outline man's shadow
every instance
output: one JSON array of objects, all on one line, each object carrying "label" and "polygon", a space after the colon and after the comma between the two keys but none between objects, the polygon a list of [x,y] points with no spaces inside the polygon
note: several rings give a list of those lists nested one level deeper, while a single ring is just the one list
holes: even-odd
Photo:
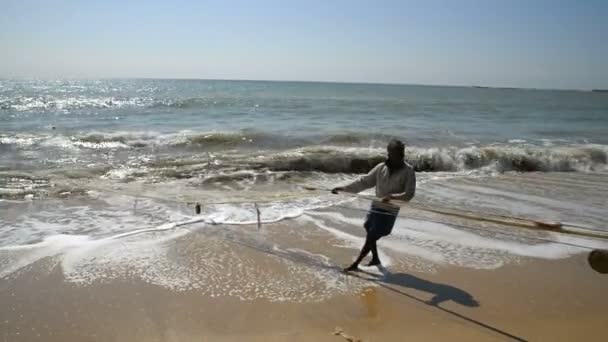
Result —
[{"label": "man's shadow", "polygon": [[[469,307],[479,307],[480,303],[469,293],[459,288],[447,284],[437,283],[417,277],[413,275],[405,273],[393,273],[381,265],[379,266],[366,267],[356,272],[349,272],[348,275],[357,277],[364,280],[373,282],[395,292],[412,297],[423,303],[434,306],[447,301],[451,301]],[[326,269],[330,269],[342,272],[342,268],[332,265],[327,265],[313,258],[309,255],[291,251],[281,251],[277,250],[271,245],[263,241],[244,241],[234,236],[224,235],[224,240],[268,254],[312,267]],[[426,301],[414,296],[404,293],[396,287],[391,285],[396,285],[400,287],[410,288],[429,293],[434,295],[431,299]],[[377,269],[381,274],[369,271]]]},{"label": "man's shadow", "polygon": [[[349,272],[348,275],[357,277],[364,280],[373,282],[395,292],[407,295],[395,287],[389,285],[396,285],[400,287],[410,288],[435,295],[429,300],[422,300],[411,295],[408,297],[413,297],[426,304],[435,306],[446,301],[451,301],[469,307],[479,307],[480,303],[469,293],[456,287],[446,284],[437,283],[417,277],[413,275],[405,273],[393,273],[382,266],[365,267],[358,272]],[[258,244],[242,241],[234,237],[224,236],[224,239],[239,245],[260,251],[269,254],[313,267],[328,269],[334,269],[341,272],[341,268],[324,264],[313,258],[308,255],[304,255],[291,251],[278,251],[271,246],[267,246],[262,242]],[[369,269],[377,269],[381,273],[370,272]]]},{"label": "man's shadow", "polygon": [[451,301],[469,307],[479,307],[480,303],[469,293],[459,288],[447,284],[437,283],[417,277],[413,275],[405,273],[392,273],[380,265],[378,269],[383,275],[379,275],[371,272],[363,271],[361,272],[375,277],[375,281],[386,284],[390,284],[413,289],[429,293],[435,295],[429,300],[425,301],[426,304],[435,306],[446,301]]},{"label": "man's shadow", "polygon": [[[445,284],[435,283],[409,274],[401,273],[392,273],[381,266],[377,268],[382,274],[378,274],[364,270],[361,272],[349,272],[349,276],[354,276],[364,280],[372,282],[388,290],[423,304],[429,305],[439,310],[475,325],[516,341],[526,341],[525,339],[495,327],[439,305],[441,303],[450,300],[468,307],[476,307],[480,306],[479,302],[469,293],[453,286]],[[313,258],[309,255],[290,251],[278,251],[270,244],[263,242],[254,243],[241,240],[232,236],[225,236],[224,240],[271,255],[289,260],[315,268],[335,270],[337,272],[343,272],[340,267],[333,265],[328,265]],[[426,301],[402,290],[398,287],[403,287],[410,288],[434,294],[433,298]]]}]

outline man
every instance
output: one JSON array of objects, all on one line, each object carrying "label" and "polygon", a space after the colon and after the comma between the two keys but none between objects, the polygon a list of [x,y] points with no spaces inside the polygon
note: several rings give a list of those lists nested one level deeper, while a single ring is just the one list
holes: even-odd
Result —
[{"label": "man", "polygon": [[367,215],[364,227],[367,233],[365,243],[362,248],[359,256],[354,263],[345,269],[345,271],[357,271],[359,263],[372,251],[372,259],[367,266],[381,265],[376,246],[377,240],[390,234],[399,211],[399,206],[390,203],[391,200],[397,200],[408,201],[412,199],[415,193],[416,183],[414,167],[404,161],[404,145],[400,140],[392,139],[387,146],[388,159],[375,167],[366,175],[348,185],[332,189],[332,193],[336,194],[341,191],[356,193],[375,186],[376,190],[376,197],[381,198],[383,202],[373,201]]}]

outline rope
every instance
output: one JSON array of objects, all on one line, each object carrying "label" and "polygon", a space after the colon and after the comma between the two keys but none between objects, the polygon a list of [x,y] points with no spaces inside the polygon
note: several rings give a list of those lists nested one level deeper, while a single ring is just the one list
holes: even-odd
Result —
[{"label": "rope", "polygon": [[[566,245],[590,250],[594,250],[598,248],[596,248],[572,243],[556,241],[537,237],[518,234],[503,231],[497,232],[497,233],[512,237],[516,237],[545,242]],[[495,232],[493,230],[475,227],[470,227],[462,225],[442,222],[437,220],[427,219],[425,217],[424,221],[429,222],[440,224],[446,224],[451,226],[460,228],[472,231],[485,232]],[[400,214],[395,215],[381,211],[377,211],[372,209],[367,210],[353,207],[338,205],[333,205],[336,207],[351,210],[363,212],[371,212],[384,215],[391,215],[406,218],[410,218]]]},{"label": "rope", "polygon": [[[304,195],[288,195],[278,196],[275,198],[263,199],[252,201],[235,200],[211,202],[197,201],[190,200],[188,201],[184,200],[170,199],[148,195],[144,195],[140,193],[134,194],[129,192],[94,186],[87,184],[86,187],[89,190],[95,190],[95,191],[111,193],[123,196],[128,196],[138,198],[142,198],[157,201],[176,204],[182,204],[191,205],[195,204],[210,205],[238,204],[249,203],[272,203],[283,200],[299,199],[309,197]],[[65,183],[69,186],[76,188],[77,186],[73,184]],[[57,185],[61,183],[53,183]]]},{"label": "rope", "polygon": [[[505,225],[540,230],[537,228],[528,224],[495,220],[490,217],[481,217],[477,215],[469,215],[477,213],[464,210],[460,210],[464,214],[438,209],[429,208],[424,206],[414,205],[408,202],[398,201],[392,201],[388,203],[381,202],[376,196],[362,195],[344,192],[339,193],[354,198],[358,198],[373,201],[375,206],[392,211],[406,204],[410,207],[414,209],[440,214],[500,224]],[[170,203],[178,204],[195,205],[195,210],[196,214],[200,214],[201,210],[201,205],[215,205],[252,203],[256,211],[256,221],[258,229],[261,229],[261,213],[258,203],[272,203],[285,200],[306,198],[306,196],[284,196],[279,198],[253,201],[244,201],[234,200],[230,201],[208,202],[182,201],[138,194],[135,195],[111,189],[101,188],[88,185],[86,186],[93,190],[118,194],[124,196],[136,197],[133,209],[135,214],[138,199],[143,198]],[[592,250],[597,248],[572,243],[555,241],[538,237],[529,236],[501,231],[498,233],[508,236],[564,245]],[[345,206],[336,203],[327,205],[328,206],[339,207],[344,209],[368,212],[372,212],[385,215],[393,215],[389,213],[377,211],[372,208],[368,210]],[[568,231],[548,229],[554,233],[582,235],[598,239],[605,239],[607,235],[597,236],[598,235],[591,236]],[[488,232],[492,230],[449,223],[449,225],[471,231],[478,231]],[[211,224],[242,225],[255,223],[229,222],[216,222],[212,220],[205,222]],[[524,221],[531,221],[522,218],[498,215],[492,215],[508,219]],[[303,187],[308,190],[319,191],[325,191],[326,189],[315,188],[311,187]],[[424,218],[425,221],[441,224],[447,224],[444,222]],[[280,221],[293,218],[286,217],[277,221]],[[605,233],[607,233],[596,228],[595,230]],[[397,214],[396,216],[407,217],[403,215]]]},{"label": "rope", "polygon": [[[390,211],[400,207],[406,207],[438,214],[451,216],[480,221],[490,222],[505,225],[537,230],[546,230],[568,234],[604,239],[608,239],[608,233],[602,230],[572,225],[565,226],[561,223],[557,222],[547,222],[503,215],[488,214],[482,215],[471,211],[463,210],[455,210],[431,208],[427,206],[422,206],[399,200],[392,200],[388,203],[381,202],[381,199],[375,196],[356,194],[342,191],[340,194],[348,196],[373,201],[375,205],[385,208]],[[303,187],[308,190],[319,191],[328,191],[327,189],[308,187]]]},{"label": "rope", "polygon": [[[137,206],[140,198],[146,198],[150,200],[190,205],[195,204],[195,210],[196,214],[200,214],[201,210],[201,203],[207,205],[235,204],[252,203],[256,211],[257,225],[259,230],[261,227],[261,213],[258,203],[271,203],[280,200],[296,199],[303,198],[303,196],[287,196],[276,199],[261,200],[249,202],[250,201],[242,201],[200,202],[190,202],[162,198],[138,194],[134,195],[110,189],[97,188],[89,186],[89,188],[97,191],[114,193],[125,196],[130,196],[135,197],[133,208],[133,213],[137,215]],[[478,321],[472,319],[463,315],[447,309],[435,306],[440,309],[455,316],[494,332],[518,341],[525,341],[524,339]],[[594,250],[595,248],[578,244],[557,241],[501,231],[498,233],[508,236],[529,239],[548,243],[552,243],[585,249]],[[197,223],[203,223],[215,225],[220,224],[234,224],[230,222],[217,222],[202,217],[174,223],[165,229],[171,229]],[[462,211],[465,215],[443,211],[421,206],[410,205],[411,208],[435,213],[461,217],[467,219],[476,219],[470,216],[474,212]],[[367,210],[334,203],[326,207],[334,207],[363,212],[370,212],[385,215],[394,215],[400,217],[407,217],[398,213],[396,215],[382,211],[375,210],[371,208]],[[377,207],[391,210],[395,210],[395,206],[377,201],[377,198],[366,197],[354,194],[355,198],[371,199]],[[457,224],[449,223],[449,225],[467,230],[481,232],[488,232],[492,230],[488,229],[471,227]],[[147,231],[148,230],[141,230],[120,235],[116,237],[122,237]],[[425,218],[424,221],[442,224],[447,224],[444,222]],[[507,219],[520,220],[526,219],[497,215],[493,215]],[[509,224],[503,221],[495,222],[482,217],[481,221],[486,221],[501,224]],[[422,301],[415,297],[401,292],[388,286],[392,290],[404,294],[413,299]],[[522,226],[512,221],[512,226]],[[528,228],[529,224],[524,227]]]}]

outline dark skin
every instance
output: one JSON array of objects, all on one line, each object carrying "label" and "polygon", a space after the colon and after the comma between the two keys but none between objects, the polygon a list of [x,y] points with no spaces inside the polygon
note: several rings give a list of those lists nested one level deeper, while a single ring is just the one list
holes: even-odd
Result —
[{"label": "dark skin", "polygon": [[[344,269],[346,272],[358,270],[358,266],[363,259],[371,252],[372,254],[372,259],[368,264],[368,266],[381,265],[377,249],[377,242],[378,238],[366,234],[366,239],[358,257],[350,266]],[[404,165],[404,149],[399,147],[393,148],[387,148],[388,156],[387,163],[389,168],[396,169],[402,168]],[[387,203],[392,199],[394,199],[392,195],[382,198],[382,202]],[[333,189],[332,188],[332,193],[337,194],[345,189],[338,187]]]}]

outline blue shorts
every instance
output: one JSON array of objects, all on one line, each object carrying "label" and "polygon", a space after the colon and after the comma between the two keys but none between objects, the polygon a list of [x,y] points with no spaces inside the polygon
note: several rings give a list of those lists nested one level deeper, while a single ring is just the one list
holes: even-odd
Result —
[{"label": "blue shorts", "polygon": [[371,207],[367,215],[364,227],[367,232],[368,237],[376,240],[391,233],[393,227],[399,212],[399,208],[388,208],[384,205],[380,205],[376,203],[372,203]]}]

